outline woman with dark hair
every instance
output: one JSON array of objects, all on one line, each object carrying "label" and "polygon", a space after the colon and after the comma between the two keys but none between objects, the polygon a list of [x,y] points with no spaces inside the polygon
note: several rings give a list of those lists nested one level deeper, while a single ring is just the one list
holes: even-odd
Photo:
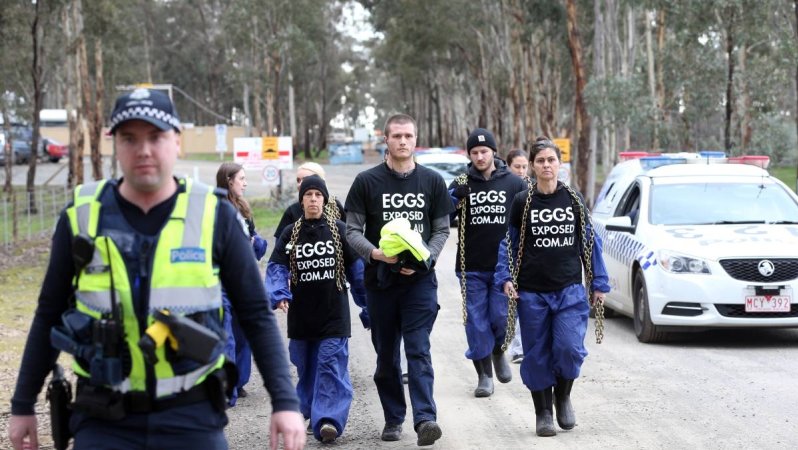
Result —
[{"label": "woman with dark hair", "polygon": [[[497,279],[508,297],[516,299],[524,352],[520,370],[522,380],[532,393],[536,417],[536,434],[540,436],[556,436],[552,414],[555,405],[557,422],[562,429],[569,430],[575,426],[575,417],[570,398],[571,389],[587,354],[584,344],[590,305],[602,303],[610,288],[602,254],[602,242],[594,230],[582,195],[557,179],[560,163],[560,149],[549,139],[541,136],[532,146],[530,154],[536,182],[514,197],[509,215],[511,264],[501,267]],[[583,284],[583,275],[588,291]]]},{"label": "woman with dark hair", "polygon": [[509,170],[516,175],[522,178],[528,178],[529,159],[527,153],[523,150],[517,149],[509,151],[506,157],[506,163]]},{"label": "woman with dark hair", "polygon": [[[243,232],[249,237],[252,244],[255,258],[259,260],[266,254],[267,242],[256,233],[251,207],[244,196],[247,184],[245,171],[239,163],[225,162],[218,168],[216,176],[216,187],[227,190],[227,197],[239,213],[239,219]],[[237,320],[232,314],[231,304],[223,291],[224,323],[227,339],[224,352],[235,362],[238,371],[238,381],[229,402],[230,406],[235,406],[238,397],[246,397],[247,393],[244,387],[249,380],[251,373],[251,352],[250,347]]]}]

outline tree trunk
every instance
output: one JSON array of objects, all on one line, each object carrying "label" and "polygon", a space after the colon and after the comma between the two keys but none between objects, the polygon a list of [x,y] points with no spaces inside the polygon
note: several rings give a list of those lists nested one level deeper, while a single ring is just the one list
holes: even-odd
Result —
[{"label": "tree trunk", "polygon": [[292,148],[294,152],[298,141],[296,135],[297,131],[295,105],[293,76],[289,65],[288,76],[288,96],[289,118],[289,132],[292,139]]},{"label": "tree trunk", "polygon": [[[798,45],[798,0],[794,0],[794,10],[796,21],[795,31],[796,45]],[[798,133],[798,94],[796,97],[796,111],[794,115],[796,123],[796,130]],[[796,90],[798,93],[798,62],[796,62],[795,77]],[[796,184],[794,188],[797,193],[798,191],[798,163],[796,163]]]},{"label": "tree trunk", "polygon": [[28,212],[31,214],[37,214],[35,183],[35,178],[38,155],[38,150],[40,138],[40,120],[39,113],[42,108],[42,100],[43,94],[42,90],[43,72],[43,67],[45,58],[44,47],[44,35],[46,32],[46,27],[41,25],[40,21],[43,19],[40,4],[43,2],[36,2],[34,9],[34,16],[31,28],[33,57],[32,61],[31,72],[33,87],[33,109],[31,154],[29,162],[29,169],[27,174],[26,187],[28,195]]},{"label": "tree trunk", "polygon": [[652,148],[656,150],[660,149],[659,134],[660,119],[659,110],[659,106],[657,102],[655,66],[655,53],[654,49],[651,23],[657,14],[652,11],[646,13],[645,24],[646,51],[647,55],[647,71],[649,86],[649,92],[652,104],[653,128],[653,135]]},{"label": "tree trunk", "polygon": [[[588,186],[588,165],[591,150],[588,142],[590,130],[590,122],[584,97],[584,91],[586,83],[586,77],[582,60],[582,47],[580,34],[577,22],[576,0],[566,0],[567,25],[568,33],[568,44],[571,57],[574,75],[575,95],[575,124],[574,129],[577,134],[577,186],[584,193]],[[592,200],[585,198],[589,206]]]},{"label": "tree trunk", "polygon": [[748,78],[746,63],[747,55],[747,47],[741,47],[738,53],[739,65],[739,73],[741,80],[740,89],[742,112],[740,126],[740,147],[744,155],[749,149],[753,133],[752,122],[752,98],[749,91]]},{"label": "tree trunk", "polygon": [[734,13],[732,10],[726,29],[726,44],[725,48],[727,60],[727,73],[724,127],[724,145],[727,155],[731,155],[733,144],[731,138],[731,125],[733,110],[733,86],[735,66],[733,54],[734,50],[734,42],[733,29]]},{"label": "tree trunk", "polygon": [[91,116],[89,116],[89,133],[92,168],[92,173],[94,180],[101,180],[103,177],[101,147],[103,119],[103,98],[104,89],[103,66],[102,41],[98,37],[95,43],[95,102]]}]

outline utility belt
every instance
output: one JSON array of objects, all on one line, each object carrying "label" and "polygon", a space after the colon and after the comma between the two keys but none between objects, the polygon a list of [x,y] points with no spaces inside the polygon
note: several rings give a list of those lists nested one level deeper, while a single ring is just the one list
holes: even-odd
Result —
[{"label": "utility belt", "polygon": [[227,407],[228,383],[227,371],[223,368],[209,373],[204,382],[176,395],[161,399],[153,399],[149,393],[139,391],[123,393],[103,387],[91,385],[87,379],[78,379],[77,388],[73,409],[90,417],[108,420],[119,420],[130,414],[143,414],[168,410],[172,408],[193,404],[205,401],[209,401],[216,411],[223,412]]}]

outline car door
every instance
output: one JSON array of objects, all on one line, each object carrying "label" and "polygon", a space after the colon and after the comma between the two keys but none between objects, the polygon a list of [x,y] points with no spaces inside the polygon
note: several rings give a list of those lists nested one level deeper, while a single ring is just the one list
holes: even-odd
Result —
[{"label": "car door", "polygon": [[612,216],[628,216],[633,226],[633,232],[607,231],[607,237],[604,246],[604,258],[613,291],[608,296],[611,305],[616,309],[620,308],[625,313],[632,314],[633,310],[632,285],[633,277],[632,269],[634,261],[643,246],[636,235],[638,223],[640,219],[641,193],[641,187],[639,181],[635,180],[629,186],[623,194]]}]

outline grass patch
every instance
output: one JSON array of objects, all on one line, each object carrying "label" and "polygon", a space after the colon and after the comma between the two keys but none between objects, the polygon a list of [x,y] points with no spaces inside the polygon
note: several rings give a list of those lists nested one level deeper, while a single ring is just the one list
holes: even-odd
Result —
[{"label": "grass patch", "polygon": [[772,167],[768,169],[771,174],[780,180],[784,183],[791,189],[796,189],[796,167],[782,166]]},{"label": "grass patch", "polygon": [[188,153],[184,154],[181,158],[182,160],[193,161],[203,161],[218,162],[233,161],[233,152],[226,152],[222,155],[222,159],[220,159],[219,153]]}]

